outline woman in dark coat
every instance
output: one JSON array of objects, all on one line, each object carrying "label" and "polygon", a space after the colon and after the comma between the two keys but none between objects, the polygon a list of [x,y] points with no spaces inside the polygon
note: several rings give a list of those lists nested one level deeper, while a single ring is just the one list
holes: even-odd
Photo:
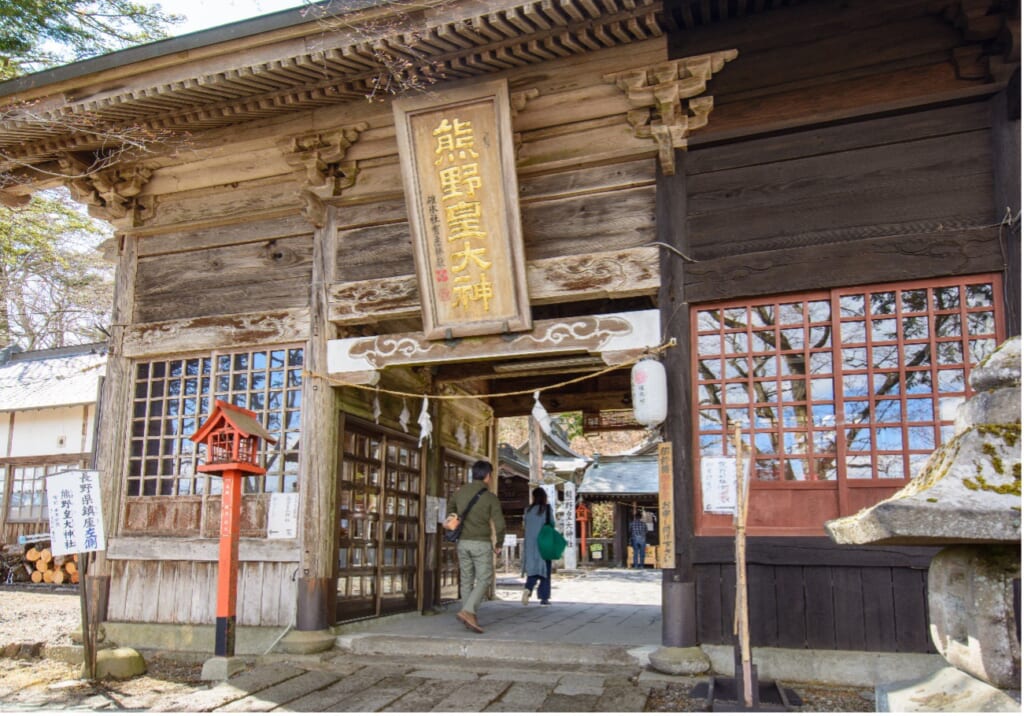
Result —
[{"label": "woman in dark coat", "polygon": [[541,528],[546,522],[554,523],[554,516],[549,505],[546,491],[541,486],[532,490],[532,504],[524,512],[524,540],[522,566],[522,573],[527,577],[522,596],[522,604],[527,606],[534,587],[537,586],[537,594],[540,599],[540,605],[550,605],[551,585],[550,579],[551,571],[551,562],[542,557],[539,550],[537,540]]}]

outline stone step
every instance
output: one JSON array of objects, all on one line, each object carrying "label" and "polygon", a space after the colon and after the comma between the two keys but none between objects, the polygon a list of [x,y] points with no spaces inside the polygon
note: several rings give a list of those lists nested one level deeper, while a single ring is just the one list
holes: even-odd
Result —
[{"label": "stone step", "polygon": [[467,638],[432,637],[380,634],[359,634],[338,636],[335,641],[336,648],[348,653],[366,655],[387,655],[399,657],[455,657],[517,663],[543,663],[555,665],[599,665],[636,667],[645,663],[643,655],[636,653],[649,651],[648,647],[633,647],[621,645],[540,643],[535,642],[475,638],[467,633]]}]

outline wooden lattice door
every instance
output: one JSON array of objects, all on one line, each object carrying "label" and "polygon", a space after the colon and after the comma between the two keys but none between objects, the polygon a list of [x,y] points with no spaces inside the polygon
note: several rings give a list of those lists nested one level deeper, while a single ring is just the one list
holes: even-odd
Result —
[{"label": "wooden lattice door", "polygon": [[339,473],[338,500],[337,621],[344,621],[416,609],[418,597],[418,565],[422,482],[420,450],[414,441],[346,420],[347,424],[342,438],[343,460]]},{"label": "wooden lattice door", "polygon": [[[440,553],[438,569],[439,596],[440,602],[449,602],[459,599],[459,568],[456,544],[442,540],[439,541],[440,547]],[[450,512],[453,503],[453,497],[457,489],[468,481],[470,464],[465,460],[454,455],[446,453],[444,459],[442,493]]]}]

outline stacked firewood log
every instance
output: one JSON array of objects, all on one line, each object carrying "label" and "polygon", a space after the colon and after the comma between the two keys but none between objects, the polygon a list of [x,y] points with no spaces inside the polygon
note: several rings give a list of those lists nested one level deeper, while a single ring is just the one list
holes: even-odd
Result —
[{"label": "stacked firewood log", "polygon": [[31,581],[35,583],[46,583],[59,584],[70,583],[77,584],[79,580],[79,572],[77,562],[77,556],[73,554],[54,557],[49,548],[29,547],[24,554]]}]

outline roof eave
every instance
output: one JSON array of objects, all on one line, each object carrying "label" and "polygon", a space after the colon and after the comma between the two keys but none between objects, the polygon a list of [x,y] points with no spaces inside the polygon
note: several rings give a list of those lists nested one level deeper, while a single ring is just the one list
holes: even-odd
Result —
[{"label": "roof eave", "polygon": [[[0,83],[0,100],[114,70],[131,65],[135,65],[247,38],[256,38],[271,33],[314,24],[334,11],[330,9],[336,0],[325,0],[311,5],[305,5],[241,21],[147,43],[19,77]],[[388,4],[390,0],[352,0],[351,5],[344,8],[345,12],[354,12]]]}]

